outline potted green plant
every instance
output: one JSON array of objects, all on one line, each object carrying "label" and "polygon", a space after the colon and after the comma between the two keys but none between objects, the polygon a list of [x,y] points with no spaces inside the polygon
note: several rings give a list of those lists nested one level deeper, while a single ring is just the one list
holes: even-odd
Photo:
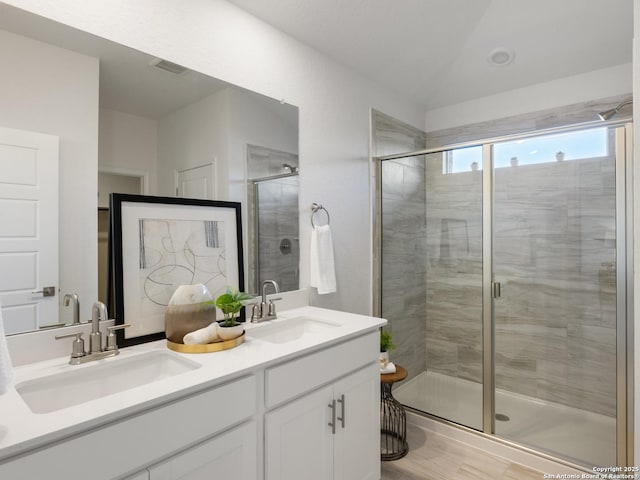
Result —
[{"label": "potted green plant", "polygon": [[220,323],[218,332],[220,337],[224,340],[229,340],[237,337],[241,335],[244,329],[243,325],[237,324],[236,320],[240,311],[248,300],[254,299],[251,295],[229,287],[224,294],[220,295],[216,300],[215,304],[222,312],[224,316],[224,320]]},{"label": "potted green plant", "polygon": [[388,352],[396,347],[393,341],[391,332],[380,328],[380,364],[382,369],[389,363],[389,359]]}]

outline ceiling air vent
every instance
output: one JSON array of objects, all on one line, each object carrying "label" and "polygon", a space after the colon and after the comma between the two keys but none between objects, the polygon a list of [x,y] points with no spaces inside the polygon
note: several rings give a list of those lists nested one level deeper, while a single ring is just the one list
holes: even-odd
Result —
[{"label": "ceiling air vent", "polygon": [[154,58],[150,63],[150,65],[158,69],[175,74],[182,74],[188,70],[188,69],[182,66],[172,62],[158,58]]}]

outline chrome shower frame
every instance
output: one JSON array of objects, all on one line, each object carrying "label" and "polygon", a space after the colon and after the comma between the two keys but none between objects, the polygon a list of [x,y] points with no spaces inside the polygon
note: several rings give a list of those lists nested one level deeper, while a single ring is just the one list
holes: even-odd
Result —
[{"label": "chrome shower frame", "polygon": [[382,316],[382,162],[390,160],[440,153],[459,148],[482,147],[483,157],[482,187],[483,239],[483,361],[483,431],[479,432],[451,421],[427,415],[432,418],[487,437],[491,439],[566,465],[592,472],[584,466],[495,436],[495,366],[494,362],[495,336],[495,325],[491,284],[493,280],[493,169],[492,146],[496,143],[593,128],[613,128],[615,132],[616,198],[616,261],[617,267],[616,328],[616,450],[618,466],[634,466],[634,373],[633,362],[634,354],[633,321],[634,317],[633,242],[633,126],[631,117],[613,121],[596,121],[520,134],[489,138],[479,141],[466,142],[391,155],[372,157],[375,189],[373,247],[373,311],[375,316]]}]

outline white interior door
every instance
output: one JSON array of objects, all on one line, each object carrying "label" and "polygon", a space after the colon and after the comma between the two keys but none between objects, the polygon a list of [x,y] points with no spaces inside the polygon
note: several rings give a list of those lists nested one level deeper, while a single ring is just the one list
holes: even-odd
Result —
[{"label": "white interior door", "polygon": [[6,334],[34,330],[42,325],[58,323],[58,137],[33,132],[4,128],[0,128],[0,298]]},{"label": "white interior door", "polygon": [[181,198],[214,199],[215,193],[214,162],[202,166],[176,171],[176,195]]}]

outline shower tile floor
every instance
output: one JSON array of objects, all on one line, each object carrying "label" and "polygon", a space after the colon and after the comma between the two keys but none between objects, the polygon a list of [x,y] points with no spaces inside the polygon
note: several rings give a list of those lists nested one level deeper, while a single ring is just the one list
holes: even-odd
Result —
[{"label": "shower tile floor", "polygon": [[[581,464],[604,466],[616,465],[616,424],[613,418],[558,404],[504,391],[497,389],[496,394],[496,414],[507,415],[508,421],[496,421],[496,434],[502,438]],[[432,372],[423,372],[410,380],[394,388],[394,397],[404,405],[480,430],[482,425],[482,384]]]}]

